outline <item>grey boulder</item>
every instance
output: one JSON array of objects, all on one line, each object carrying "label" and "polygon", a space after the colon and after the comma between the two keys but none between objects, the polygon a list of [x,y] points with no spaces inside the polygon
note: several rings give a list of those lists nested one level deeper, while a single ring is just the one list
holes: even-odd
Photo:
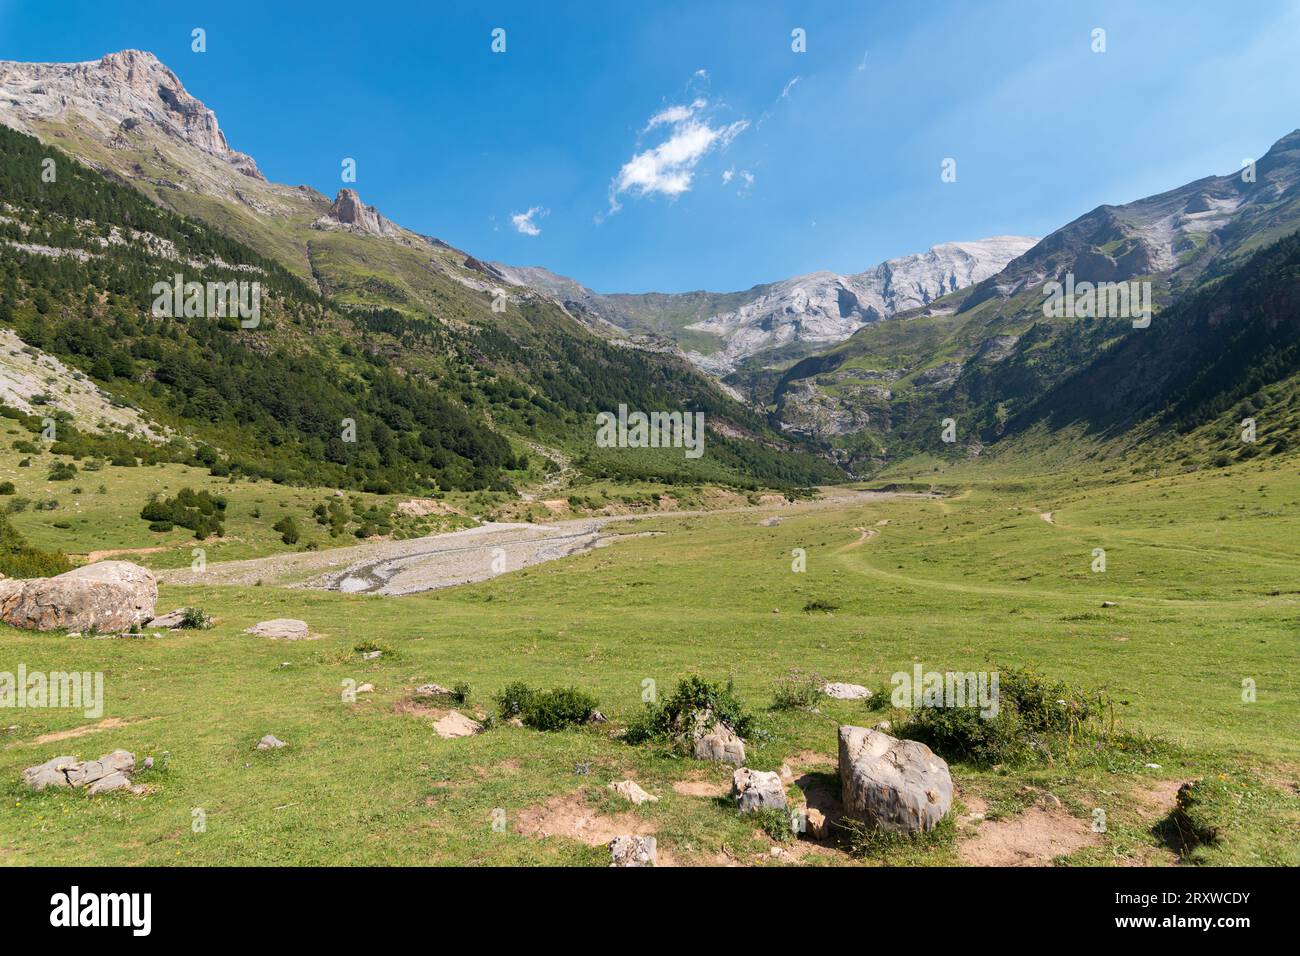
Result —
[{"label": "grey boulder", "polygon": [[778,772],[753,771],[747,768],[740,768],[733,772],[731,795],[737,802],[740,812],[750,812],[766,809],[783,809],[787,808],[786,789]]},{"label": "grey boulder", "polygon": [[953,787],[949,769],[945,761],[920,742],[895,738],[880,731],[861,727],[841,726],[839,730],[839,772],[845,814],[884,831],[908,833],[933,829],[951,809]]},{"label": "grey boulder", "polygon": [[9,581],[0,593],[0,619],[14,627],[42,631],[61,629],[69,631],[106,633],[126,631],[149,620],[154,616],[157,597],[157,582],[152,572],[138,565],[124,561],[104,561],[82,567],[51,577],[26,580],[16,587],[17,582]]}]

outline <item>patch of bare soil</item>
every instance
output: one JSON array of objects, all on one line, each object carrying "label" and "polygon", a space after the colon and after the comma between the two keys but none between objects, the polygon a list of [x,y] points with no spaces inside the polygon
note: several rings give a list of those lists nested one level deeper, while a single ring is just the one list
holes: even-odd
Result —
[{"label": "patch of bare soil", "polygon": [[77,738],[106,730],[120,728],[131,724],[147,722],[157,718],[150,718],[128,721],[121,718],[114,717],[104,719],[96,723],[61,731],[48,733],[35,738],[32,742],[36,744],[43,744],[51,742]]},{"label": "patch of bare soil", "polygon": [[785,762],[797,775],[799,771],[815,768],[838,768],[838,756],[810,750],[805,750],[791,757],[787,758]]},{"label": "patch of bare soil", "polygon": [[1175,809],[1178,790],[1184,781],[1178,780],[1156,781],[1149,786],[1137,789],[1133,794],[1140,806],[1143,817],[1163,818]]},{"label": "patch of bare soil", "polygon": [[729,788],[726,784],[702,780],[683,780],[674,782],[672,786],[676,793],[688,796],[706,798],[717,798],[725,795],[729,792]]},{"label": "patch of bare soil", "polygon": [[[139,555],[161,553],[172,549],[163,545],[154,547],[109,549],[93,551],[84,555],[84,561],[88,564],[123,555]],[[75,553],[69,556],[76,557]]]},{"label": "patch of bare soil", "polygon": [[958,853],[963,863],[974,866],[1047,866],[1054,859],[1101,842],[1101,835],[1094,832],[1088,820],[1071,816],[1063,810],[1031,807],[1019,815],[1005,819],[981,821],[971,835],[960,842]]},{"label": "patch of bare soil", "polygon": [[410,715],[438,720],[447,715],[449,710],[445,708],[434,707],[418,699],[410,698],[395,702],[393,709],[395,713]]},{"label": "patch of bare soil", "polygon": [[590,846],[601,846],[621,835],[646,835],[654,832],[654,826],[647,823],[630,810],[611,815],[598,812],[586,800],[582,792],[578,792],[554,797],[542,805],[524,809],[515,818],[515,830],[522,835],[532,837],[550,837],[557,836],[577,840]]}]

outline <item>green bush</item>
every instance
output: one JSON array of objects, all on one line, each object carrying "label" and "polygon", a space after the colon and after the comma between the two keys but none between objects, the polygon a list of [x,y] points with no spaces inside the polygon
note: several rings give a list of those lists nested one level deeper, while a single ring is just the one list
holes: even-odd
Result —
[{"label": "green bush", "polygon": [[555,730],[586,723],[596,709],[598,702],[595,697],[576,688],[557,688],[547,691],[540,691],[522,682],[512,682],[495,697],[501,719],[518,718],[526,725],[539,730]]},{"label": "green bush", "polygon": [[226,498],[213,495],[207,491],[196,492],[187,486],[180,490],[174,498],[153,495],[139,514],[141,518],[150,522],[152,530],[162,530],[153,526],[170,524],[194,531],[197,539],[202,540],[211,535],[221,536],[225,533],[222,521],[227,505]]},{"label": "green bush", "polygon": [[48,552],[30,546],[18,531],[11,526],[5,518],[0,517],[0,572],[9,577],[21,578],[45,577],[63,573],[72,569],[71,563],[65,555],[59,552]]},{"label": "green bush", "polygon": [[948,759],[959,758],[983,765],[1050,761],[1067,755],[1072,747],[1085,743],[1104,744],[1113,734],[1113,701],[1103,692],[1077,688],[1065,682],[1049,680],[1030,669],[1007,668],[999,670],[997,714],[985,718],[977,707],[922,707],[913,709],[908,719],[899,725],[896,735],[920,740]]},{"label": "green bush", "polygon": [[696,730],[719,720],[743,738],[749,737],[755,729],[754,721],[735,694],[730,681],[724,686],[693,675],[680,681],[670,696],[663,703],[648,702],[643,711],[632,719],[624,739],[633,744],[654,740],[668,741],[683,750],[693,745]]},{"label": "green bush", "polygon": [[77,470],[75,464],[68,462],[56,462],[52,467],[47,478],[51,481],[63,481],[70,480],[76,476]]},{"label": "green bush", "polygon": [[299,539],[300,535],[300,531],[296,521],[292,516],[285,516],[278,521],[272,526],[272,530],[280,532],[282,542],[287,545],[294,545]]},{"label": "green bush", "polygon": [[202,609],[195,607],[185,607],[180,624],[178,626],[179,629],[205,629],[211,626],[211,618]]},{"label": "green bush", "polygon": [[16,488],[13,482],[9,481],[0,482],[0,495],[12,495],[16,493]]}]

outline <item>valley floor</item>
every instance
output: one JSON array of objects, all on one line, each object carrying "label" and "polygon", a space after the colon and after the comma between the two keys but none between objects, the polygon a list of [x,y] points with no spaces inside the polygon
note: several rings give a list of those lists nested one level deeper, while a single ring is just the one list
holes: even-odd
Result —
[{"label": "valley floor", "polygon": [[[101,718],[66,710],[11,710],[0,716],[0,864],[607,864],[603,842],[620,833],[655,834],[662,862],[682,865],[1015,864],[1176,864],[1166,821],[1180,783],[1203,778],[1234,787],[1216,843],[1195,848],[1189,859],[1212,864],[1300,864],[1300,691],[1295,680],[1300,593],[1300,478],[1292,458],[1137,482],[1082,486],[1064,480],[970,481],[949,497],[856,494],[843,488],[816,504],[644,517],[625,528],[606,523],[590,532],[633,531],[611,547],[590,549],[462,586],[392,597],[255,583],[214,561],[202,576],[165,576],[158,607],[199,606],[217,619],[210,630],[98,639],[2,630],[0,671],[102,670],[107,700]],[[725,797],[731,770],[618,740],[617,732],[639,710],[646,685],[665,695],[682,676],[730,679],[759,720],[748,764],[758,770],[789,764],[809,805],[835,809],[837,725],[871,725],[892,712],[829,698],[808,709],[771,709],[773,681],[795,668],[880,689],[917,664],[941,672],[1032,665],[1045,675],[1111,691],[1120,727],[1160,738],[1149,751],[1080,753],[1034,767],[980,767],[949,759],[958,791],[953,826],[933,839],[850,854],[840,845],[803,840],[778,844]],[[430,725],[444,711],[412,701],[419,683],[470,684],[466,714],[493,712],[492,696],[514,679],[542,687],[575,685],[596,695],[609,723],[546,733],[501,724],[477,736],[442,740]],[[31,793],[18,782],[22,769],[63,753],[91,759],[119,747],[156,761],[137,775],[145,794]],[[258,620],[301,617],[317,639],[278,643],[243,632]],[[605,786],[630,777],[660,800],[632,809]],[[334,578],[353,565],[378,575],[388,552],[351,559],[330,551]],[[298,583],[312,576],[293,556],[283,580]],[[341,690],[349,681],[375,687],[349,704]],[[282,750],[253,750],[265,733],[288,743]],[[1097,548],[1105,550],[1105,571],[1094,571]]]}]

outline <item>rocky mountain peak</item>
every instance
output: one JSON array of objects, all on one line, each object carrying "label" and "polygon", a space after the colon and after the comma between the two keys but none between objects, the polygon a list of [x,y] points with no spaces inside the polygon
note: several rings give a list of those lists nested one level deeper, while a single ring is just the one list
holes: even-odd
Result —
[{"label": "rocky mountain peak", "polygon": [[379,236],[395,236],[400,234],[400,228],[380,214],[376,207],[364,205],[356,189],[342,188],[338,193],[327,215],[317,222],[318,226],[328,228],[332,222],[367,234]]},{"label": "rocky mountain peak", "polygon": [[28,63],[0,61],[0,119],[25,132],[33,132],[32,124],[68,123],[111,145],[118,144],[123,133],[143,126],[195,147],[254,179],[264,179],[252,158],[230,148],[213,112],[186,91],[179,78],[150,52],[124,49],[95,61],[76,63]]}]

